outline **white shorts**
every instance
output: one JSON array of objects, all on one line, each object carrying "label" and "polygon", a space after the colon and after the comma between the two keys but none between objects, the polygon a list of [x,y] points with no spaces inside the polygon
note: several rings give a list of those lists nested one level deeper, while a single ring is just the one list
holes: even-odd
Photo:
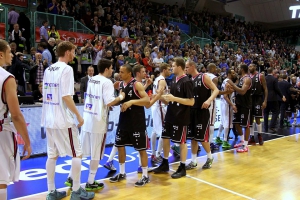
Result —
[{"label": "white shorts", "polygon": [[157,136],[161,136],[162,130],[163,125],[166,113],[167,107],[165,106],[152,106],[151,109],[153,121],[153,126],[152,133],[156,133]]},{"label": "white shorts", "polygon": [[224,128],[233,128],[232,119],[233,121],[233,110],[231,106],[229,106],[229,105],[225,100],[221,100],[220,102],[221,112],[221,124],[222,124]]},{"label": "white shorts", "polygon": [[216,116],[216,102],[215,99],[212,103],[211,101],[211,104],[209,108],[210,116],[210,120],[209,122],[210,126],[213,126],[215,122]]},{"label": "white shorts", "polygon": [[82,147],[83,157],[87,157],[91,156],[91,160],[100,160],[103,158],[105,145],[106,139],[106,133],[93,133],[82,131],[81,130],[80,137],[80,141],[82,145]]},{"label": "white shorts", "polygon": [[20,167],[20,155],[19,155],[17,142],[14,132],[4,130],[0,132],[0,158],[1,162],[0,179],[0,184],[10,185],[10,182],[14,182],[19,181]]},{"label": "white shorts", "polygon": [[46,128],[47,142],[47,149],[48,157],[50,158],[54,158],[58,156],[63,157],[67,156],[74,157],[78,157],[82,155],[82,151],[80,142],[79,141],[79,133],[78,129],[75,124],[73,126],[67,129],[56,129]]}]

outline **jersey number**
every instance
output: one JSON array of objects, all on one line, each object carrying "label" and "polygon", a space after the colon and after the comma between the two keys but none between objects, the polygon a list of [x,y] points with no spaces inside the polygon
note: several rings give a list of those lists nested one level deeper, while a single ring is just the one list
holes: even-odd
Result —
[{"label": "jersey number", "polygon": [[196,82],[198,81],[195,82],[195,87],[197,87],[197,85],[201,87],[201,81]]},{"label": "jersey number", "polygon": [[129,96],[132,97],[132,91],[131,89],[128,93]]}]

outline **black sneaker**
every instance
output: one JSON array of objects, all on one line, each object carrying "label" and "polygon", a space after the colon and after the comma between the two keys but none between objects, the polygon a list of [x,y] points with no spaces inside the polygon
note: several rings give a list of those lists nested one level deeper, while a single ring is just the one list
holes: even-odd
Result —
[{"label": "black sneaker", "polygon": [[69,187],[72,188],[73,184],[73,181],[71,177],[68,177],[68,178],[64,184]]},{"label": "black sneaker", "polygon": [[169,164],[167,160],[165,158],[162,163],[161,162],[160,166],[154,169],[153,170],[154,173],[164,173],[169,171]]},{"label": "black sneaker", "polygon": [[91,184],[87,183],[86,182],[85,190],[88,191],[100,190],[100,189],[104,188],[104,184],[102,183],[98,183],[97,181],[93,181],[95,182]]},{"label": "black sneaker", "polygon": [[113,183],[116,182],[118,182],[122,180],[126,179],[126,174],[125,173],[123,174],[118,174],[115,176],[110,178],[109,181]]},{"label": "black sneaker", "polygon": [[150,182],[150,181],[149,177],[143,176],[142,177],[142,178],[134,184],[136,185],[134,186],[139,187],[144,186],[146,184]]},{"label": "black sneaker", "polygon": [[211,168],[211,166],[213,162],[213,158],[214,160],[213,156],[212,159],[208,158],[207,159],[206,163],[202,166],[202,169],[207,169]]},{"label": "black sneaker", "polygon": [[172,178],[175,179],[182,178],[180,177],[186,176],[186,172],[185,165],[184,165],[181,163],[178,168],[176,172],[171,175]]}]

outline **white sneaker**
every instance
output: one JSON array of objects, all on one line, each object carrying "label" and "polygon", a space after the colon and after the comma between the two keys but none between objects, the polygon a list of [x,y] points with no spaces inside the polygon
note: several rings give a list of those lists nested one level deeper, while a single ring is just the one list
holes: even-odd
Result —
[{"label": "white sneaker", "polygon": [[293,127],[297,126],[297,124],[295,120],[292,124]]}]

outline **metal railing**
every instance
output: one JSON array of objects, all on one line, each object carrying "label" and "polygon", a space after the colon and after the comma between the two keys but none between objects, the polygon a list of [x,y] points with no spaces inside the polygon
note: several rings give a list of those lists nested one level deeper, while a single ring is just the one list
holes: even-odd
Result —
[{"label": "metal railing", "polygon": [[94,32],[85,26],[85,25],[78,21],[75,21],[74,32],[76,32],[88,34],[95,34]]},{"label": "metal railing", "polygon": [[221,44],[222,47],[225,43],[226,44],[228,45],[228,48],[233,49],[235,52],[238,48],[238,44],[233,42],[226,41],[222,41]]}]

